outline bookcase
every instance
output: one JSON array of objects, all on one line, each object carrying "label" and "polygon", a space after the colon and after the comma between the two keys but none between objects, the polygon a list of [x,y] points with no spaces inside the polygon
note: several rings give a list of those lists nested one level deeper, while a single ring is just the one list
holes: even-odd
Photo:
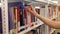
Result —
[{"label": "bookcase", "polygon": [[[48,2],[47,0],[0,0],[1,2],[0,3],[1,5],[0,4],[1,12],[0,12],[2,16],[1,17],[3,18],[1,19],[2,21],[1,21],[2,25],[1,25],[1,28],[2,28],[2,33],[1,34],[3,33],[3,34],[24,34],[38,27],[41,26],[41,28],[43,31],[41,31],[42,33],[43,34],[43,31],[44,31],[44,34],[51,34],[52,32],[51,31],[56,29],[51,29],[50,27],[43,23],[42,21],[35,17],[34,15],[31,20],[31,14],[27,12],[22,12],[25,11],[24,8],[25,7],[24,4],[30,4],[30,5],[33,5],[36,8],[37,12],[41,15],[47,18],[50,18],[50,19],[56,19],[58,15],[57,14],[58,13],[58,10],[57,10],[57,3],[55,3],[51,1]],[[23,15],[20,15],[20,14],[23,14]],[[34,21],[34,22],[31,22],[31,21]],[[43,30],[43,27],[45,30]],[[25,14],[27,14],[25,15]],[[28,18],[26,19],[26,18]],[[45,25],[43,26],[43,25]],[[38,11],[39,11],[39,12]],[[27,16],[27,17],[26,17]],[[57,20],[56,20],[57,21]]]}]

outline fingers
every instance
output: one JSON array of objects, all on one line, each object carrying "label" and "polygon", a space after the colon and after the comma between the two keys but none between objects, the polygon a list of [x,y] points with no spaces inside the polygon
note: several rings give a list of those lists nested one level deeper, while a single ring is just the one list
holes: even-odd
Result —
[{"label": "fingers", "polygon": [[27,6],[25,7],[26,11],[27,11],[33,14],[34,13],[36,13],[35,8],[31,5],[32,6]]},{"label": "fingers", "polygon": [[31,4],[30,8],[34,9],[34,8]]},{"label": "fingers", "polygon": [[35,11],[35,9],[31,4],[30,8],[34,11]]},{"label": "fingers", "polygon": [[31,12],[32,11],[30,7],[27,6],[26,8],[25,6],[25,10],[29,12]]},{"label": "fingers", "polygon": [[30,9],[30,10],[34,11],[35,9],[31,4],[30,6],[26,6],[26,9]]}]

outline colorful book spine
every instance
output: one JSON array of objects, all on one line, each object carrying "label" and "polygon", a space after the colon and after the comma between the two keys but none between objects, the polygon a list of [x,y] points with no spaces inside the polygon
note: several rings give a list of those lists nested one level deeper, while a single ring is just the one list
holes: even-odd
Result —
[{"label": "colorful book spine", "polygon": [[27,30],[28,26],[27,17],[27,12],[25,8],[24,10],[24,20],[26,28]]},{"label": "colorful book spine", "polygon": [[20,8],[18,7],[14,7],[14,20],[16,32],[18,33],[18,29],[20,28]]},{"label": "colorful book spine", "polygon": [[[24,5],[25,5],[21,0],[19,5],[20,9],[20,27],[26,26],[25,25],[25,21],[24,12]],[[20,28],[20,32],[26,29],[26,27],[25,27],[21,29]]]},{"label": "colorful book spine", "polygon": [[[26,10],[27,18],[28,27],[32,27],[32,23],[33,19],[32,21],[32,15],[27,11],[29,10]],[[25,7],[27,6],[31,6],[26,4],[25,3]]]},{"label": "colorful book spine", "polygon": [[17,13],[17,7],[14,7],[14,23],[15,25],[14,34],[18,34],[18,24]]},{"label": "colorful book spine", "polygon": [[[16,6],[17,7],[18,6],[20,2],[10,2],[12,3],[8,3],[8,16],[9,28],[9,34],[14,34],[15,25],[14,20],[14,7]],[[17,22],[17,24],[18,24],[18,23]]]},{"label": "colorful book spine", "polygon": [[19,6],[20,8],[20,26],[24,26],[25,25],[24,20],[24,3],[22,2],[21,1]]}]

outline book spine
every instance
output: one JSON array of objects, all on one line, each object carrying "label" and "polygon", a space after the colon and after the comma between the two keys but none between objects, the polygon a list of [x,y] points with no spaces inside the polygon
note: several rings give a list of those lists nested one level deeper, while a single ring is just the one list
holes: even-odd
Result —
[{"label": "book spine", "polygon": [[31,15],[28,11],[27,14],[27,19],[28,27],[30,27],[31,23]]},{"label": "book spine", "polygon": [[2,16],[1,7],[0,10],[0,33],[2,34]]},{"label": "book spine", "polygon": [[25,25],[24,20],[24,3],[22,2],[20,2],[20,26],[24,26]]},{"label": "book spine", "polygon": [[28,26],[27,17],[27,12],[25,8],[24,10],[24,20],[26,28],[27,30]]},{"label": "book spine", "polygon": [[18,7],[14,7],[14,11],[15,15],[14,13],[14,20],[16,21],[17,29],[18,27],[17,31],[20,27],[20,8]]},{"label": "book spine", "polygon": [[[14,22],[14,15],[13,17],[14,13],[13,15],[14,9],[13,11],[14,7],[9,7],[8,10],[8,16],[9,28],[9,32],[14,30],[11,29],[14,29],[14,25],[15,27]],[[13,31],[12,33],[14,33]]]},{"label": "book spine", "polygon": [[[22,2],[21,1],[19,5],[20,9],[20,27],[21,27],[25,26],[24,17],[24,3]],[[19,31],[21,31],[25,30],[25,28],[23,28]]]},{"label": "book spine", "polygon": [[17,7],[14,7],[14,23],[15,25],[14,34],[18,34],[18,17],[17,14],[18,16],[18,11]]},{"label": "book spine", "polygon": [[[35,8],[36,12],[40,15],[40,8]],[[40,21],[37,17],[36,20],[37,24],[41,23],[40,22]]]},{"label": "book spine", "polygon": [[[32,21],[32,15],[27,11],[29,10],[26,10],[26,14],[27,18],[28,27],[32,27],[32,23],[33,19]],[[25,8],[26,6],[30,6],[31,5],[25,4]]]},{"label": "book spine", "polygon": [[35,25],[35,16],[31,14],[31,27]]},{"label": "book spine", "polygon": [[52,18],[53,16],[53,10],[51,6],[49,9],[49,17]]},{"label": "book spine", "polygon": [[15,26],[14,17],[14,7],[19,5],[20,2],[11,2],[13,3],[8,3],[8,16],[9,28],[9,33],[12,34],[14,33]]}]

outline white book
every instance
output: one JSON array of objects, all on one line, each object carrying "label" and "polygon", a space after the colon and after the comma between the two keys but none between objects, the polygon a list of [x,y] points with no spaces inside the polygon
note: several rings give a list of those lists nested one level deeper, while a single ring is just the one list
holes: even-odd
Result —
[{"label": "white book", "polygon": [[27,19],[28,27],[30,27],[31,21],[31,15],[28,11],[27,14]]},{"label": "white book", "polygon": [[[35,7],[36,11],[40,13],[40,8],[41,7],[37,6]],[[40,24],[40,19],[39,19],[36,17],[35,17],[37,24]]]}]

